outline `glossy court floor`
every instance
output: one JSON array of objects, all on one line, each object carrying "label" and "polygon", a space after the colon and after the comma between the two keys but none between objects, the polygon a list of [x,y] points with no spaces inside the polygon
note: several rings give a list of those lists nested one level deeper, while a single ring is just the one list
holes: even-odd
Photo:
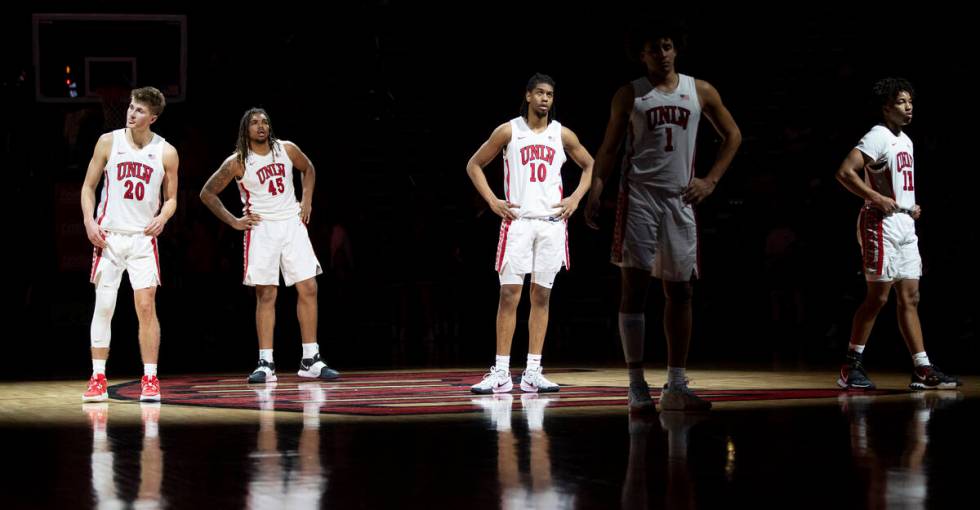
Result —
[{"label": "glossy court floor", "polygon": [[[162,404],[139,403],[136,381],[112,380],[109,403],[81,404],[84,381],[0,382],[0,439],[7,462],[2,478],[4,508],[683,508],[751,507],[774,508],[882,508],[971,507],[975,497],[980,405],[980,377],[964,377],[964,386],[956,391],[910,392],[907,374],[872,374],[880,390],[871,392],[840,392],[834,385],[834,372],[691,371],[694,389],[715,404],[708,414],[658,413],[630,416],[625,405],[625,370],[549,367],[548,377],[564,386],[557,395],[512,394],[472,396],[467,389],[483,375],[478,369],[348,372],[337,382],[317,383],[286,375],[271,385],[246,385],[241,374],[164,377]],[[647,379],[662,382],[662,370],[650,370]]]}]

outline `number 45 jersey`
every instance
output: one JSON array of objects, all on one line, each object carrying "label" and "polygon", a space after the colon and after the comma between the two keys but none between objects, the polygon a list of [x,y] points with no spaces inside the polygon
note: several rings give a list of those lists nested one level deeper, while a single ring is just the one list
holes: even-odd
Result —
[{"label": "number 45 jersey", "polygon": [[238,182],[244,213],[256,213],[264,220],[282,220],[299,217],[300,207],[295,194],[293,182],[293,165],[283,146],[284,141],[277,141],[270,152],[263,156],[250,151],[246,160],[244,176]]},{"label": "number 45 jersey", "polygon": [[545,130],[539,133],[532,131],[523,116],[510,120],[512,136],[504,151],[504,192],[507,200],[520,206],[516,212],[519,218],[553,218],[559,213],[555,206],[563,197],[561,167],[566,159],[562,139],[562,125],[556,121],[551,121]]},{"label": "number 45 jersey", "polygon": [[96,215],[98,224],[106,231],[125,233],[142,233],[159,211],[161,204],[161,189],[164,175],[163,158],[164,138],[154,134],[150,142],[141,149],[133,148],[126,139],[126,129],[112,131],[113,143],[104,171],[104,179],[99,209]]}]

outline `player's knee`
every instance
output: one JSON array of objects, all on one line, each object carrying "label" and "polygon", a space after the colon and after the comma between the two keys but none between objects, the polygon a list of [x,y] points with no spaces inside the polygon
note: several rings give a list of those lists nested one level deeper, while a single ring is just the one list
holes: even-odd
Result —
[{"label": "player's knee", "polygon": [[530,297],[532,306],[541,308],[542,307],[548,307],[550,299],[551,289],[543,287],[533,284]]},{"label": "player's knee", "polygon": [[96,319],[111,321],[113,316],[116,303],[117,293],[117,289],[110,289],[100,289],[96,290],[96,297],[93,317]]},{"label": "player's knee", "polygon": [[875,311],[882,310],[880,309],[884,308],[888,301],[888,294],[874,293],[876,294],[870,294],[866,297],[865,302],[865,306]]},{"label": "player's knee", "polygon": [[140,319],[144,319],[151,318],[155,315],[155,301],[152,299],[144,299],[136,301],[135,305],[137,314]]},{"label": "player's knee", "polygon": [[500,306],[510,308],[516,308],[520,300],[522,288],[522,286],[512,285],[502,285],[500,289]]},{"label": "player's knee", "polygon": [[270,305],[274,305],[277,297],[277,286],[257,286],[255,290],[256,292],[256,299],[258,304],[266,306]]},{"label": "player's knee", "polygon": [[679,304],[683,305],[691,302],[693,297],[693,288],[690,284],[685,282],[686,283],[670,283],[664,286],[665,295],[666,299],[670,301],[674,304]]},{"label": "player's knee", "polygon": [[898,302],[899,306],[908,307],[917,307],[920,301],[920,294],[918,290],[903,292],[898,295]]},{"label": "player's knee", "polygon": [[300,282],[296,284],[297,293],[300,298],[307,299],[316,299],[318,290],[317,284],[314,279],[310,279],[303,282]]}]

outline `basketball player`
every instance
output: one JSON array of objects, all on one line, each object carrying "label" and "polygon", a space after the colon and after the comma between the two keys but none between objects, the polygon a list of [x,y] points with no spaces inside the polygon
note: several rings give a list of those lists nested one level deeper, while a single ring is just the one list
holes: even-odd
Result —
[{"label": "basketball player", "polygon": [[[179,159],[175,148],[149,129],[165,108],[165,98],[157,88],[143,87],[132,91],[126,119],[126,127],[101,135],[88,166],[81,192],[81,205],[87,237],[94,246],[93,264],[89,280],[95,285],[95,303],[90,335],[93,372],[82,401],[103,401],[107,399],[105,369],[111,338],[111,322],[123,273],[128,272],[139,323],[139,340],[144,372],[141,382],[141,401],[159,401],[161,397],[157,371],[160,331],[155,304],[156,287],[160,284],[159,256],[156,239],[176,210]],[[95,210],[95,189],[104,175],[102,194],[97,214]]]},{"label": "basketball player", "polygon": [[[509,392],[513,387],[509,369],[511,343],[516,322],[516,313],[526,275],[531,274],[531,308],[529,320],[529,347],[526,366],[521,381],[521,390],[528,392],[557,392],[560,386],[542,376],[541,359],[548,319],[550,294],[556,276],[561,267],[568,267],[567,220],[574,212],[590,185],[593,160],[574,133],[553,119],[555,81],[547,75],[536,74],[528,81],[520,116],[498,126],[467,163],[467,172],[477,190],[493,211],[503,218],[495,263],[501,284],[496,325],[496,361],[482,381],[472,386],[471,391],[478,394]],[[483,169],[502,151],[504,166],[504,199],[497,198],[489,186]],[[575,192],[565,197],[560,169],[566,158],[566,152],[583,170]]]},{"label": "basketball player", "polygon": [[[913,389],[934,389],[955,388],[961,384],[957,378],[945,375],[931,363],[925,349],[917,310],[921,264],[914,221],[920,217],[921,209],[915,200],[913,144],[902,128],[912,121],[914,91],[910,83],[903,78],[886,78],[874,84],[873,95],[881,116],[881,123],[873,127],[850,152],[836,173],[836,178],[851,192],[866,200],[859,217],[858,235],[863,257],[863,267],[868,289],[866,298],[855,313],[848,351],[837,382],[841,388],[873,389],[875,385],[867,376],[863,363],[863,353],[878,313],[887,302],[892,288],[896,291],[899,328],[912,357],[914,368],[909,387]],[[864,169],[864,180],[858,173]]]},{"label": "basketball player", "polygon": [[[699,398],[687,387],[686,367],[692,324],[692,284],[699,276],[698,239],[694,207],[712,193],[731,162],[741,141],[740,131],[716,89],[708,83],[677,72],[674,64],[684,39],[677,28],[657,25],[635,41],[641,45],[634,50],[646,68],[646,75],[623,86],[614,95],[604,141],[597,156],[596,173],[586,210],[586,218],[593,227],[604,183],[613,168],[617,152],[625,139],[627,143],[619,196],[612,259],[621,269],[622,289],[619,318],[619,328],[630,381],[628,401],[631,409],[642,410],[653,406],[643,371],[646,297],[651,276],[662,279],[665,296],[664,327],[668,350],[667,383],[660,399],[661,410],[707,410],[711,404]],[[699,122],[703,113],[723,140],[715,161],[705,178],[694,176],[695,144]]]},{"label": "basketball player", "polygon": [[[339,373],[327,366],[320,356],[317,341],[317,286],[315,278],[322,270],[311,244],[306,226],[310,219],[315,179],[315,171],[312,163],[296,144],[275,138],[268,114],[262,109],[254,108],[245,112],[241,120],[236,152],[227,158],[206,183],[200,194],[201,200],[219,219],[236,229],[244,231],[244,285],[256,287],[256,324],[259,347],[258,367],[248,376],[248,383],[269,383],[277,380],[273,354],[273,338],[275,319],[275,307],[280,271],[286,286],[297,286],[297,309],[303,353],[298,373],[300,377],[329,380],[339,377]],[[217,196],[233,179],[237,181],[243,205],[243,216],[237,219],[224,206]],[[302,200],[297,202],[293,184],[293,169],[303,173]]]}]

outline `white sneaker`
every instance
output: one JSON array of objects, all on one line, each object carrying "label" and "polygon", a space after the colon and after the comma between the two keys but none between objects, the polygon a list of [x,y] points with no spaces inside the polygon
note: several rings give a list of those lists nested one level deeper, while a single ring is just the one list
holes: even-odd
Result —
[{"label": "white sneaker", "polygon": [[482,381],[471,386],[471,392],[475,394],[480,394],[503,393],[509,392],[514,388],[509,370],[500,370],[495,366],[491,366],[489,371],[484,377]]},{"label": "white sneaker", "polygon": [[694,394],[686,385],[682,387],[670,387],[664,384],[664,388],[660,398],[660,411],[709,411],[712,405],[711,402],[703,399]]},{"label": "white sneaker", "polygon": [[628,406],[631,411],[638,411],[649,410],[653,408],[654,404],[650,394],[650,388],[644,380],[638,383],[632,383],[629,385],[628,396]]},{"label": "white sneaker", "polygon": [[521,379],[520,387],[524,392],[540,393],[559,392],[560,386],[544,377],[542,373],[542,367],[531,369],[525,369]]}]

